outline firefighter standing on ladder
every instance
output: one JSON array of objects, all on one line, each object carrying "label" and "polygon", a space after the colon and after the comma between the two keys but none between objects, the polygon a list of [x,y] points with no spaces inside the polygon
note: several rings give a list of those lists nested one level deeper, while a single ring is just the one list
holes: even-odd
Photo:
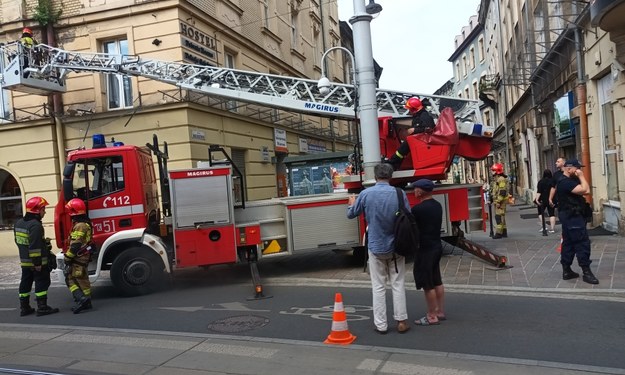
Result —
[{"label": "firefighter standing on ladder", "polygon": [[69,238],[69,247],[64,254],[64,259],[66,266],[65,276],[67,285],[73,297],[76,304],[72,309],[73,313],[77,314],[84,310],[92,309],[91,298],[91,292],[88,271],[88,267],[94,246],[91,242],[92,234],[91,222],[86,214],[86,207],[83,201],[77,197],[69,201],[65,207],[72,219],[73,225]]},{"label": "firefighter standing on ladder", "polygon": [[507,177],[504,173],[503,166],[501,163],[496,163],[491,166],[491,170],[493,173],[493,181],[491,185],[490,200],[495,206],[496,234],[491,238],[496,239],[507,237],[507,230],[505,218],[506,210],[506,205],[508,202],[508,181]]}]

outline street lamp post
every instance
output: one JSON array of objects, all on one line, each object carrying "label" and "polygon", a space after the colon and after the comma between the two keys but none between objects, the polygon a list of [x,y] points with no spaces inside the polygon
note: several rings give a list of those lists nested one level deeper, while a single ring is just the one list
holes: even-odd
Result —
[{"label": "street lamp post", "polygon": [[[329,93],[331,85],[330,81],[327,77],[325,71],[325,66],[324,62],[326,57],[328,53],[334,50],[340,50],[344,52],[349,56],[351,61],[352,77],[352,85],[354,85],[355,93],[355,100],[358,96],[358,91],[356,71],[356,67],[354,57],[350,50],[343,47],[337,46],[327,49],[322,56],[321,61],[321,77],[318,82],[318,87],[321,93],[325,95],[325,94]],[[355,102],[357,105],[357,100]]]},{"label": "street lamp post", "polygon": [[370,24],[374,14],[381,12],[382,7],[373,0],[369,0],[369,4],[365,7],[364,0],[353,0],[354,15],[349,21],[353,26],[354,56],[348,49],[341,47],[334,47],[327,50],[321,58],[322,76],[317,84],[322,95],[329,93],[331,85],[330,81],[325,75],[324,59],[330,50],[339,49],[347,53],[351,57],[353,76],[353,83],[356,91],[355,110],[360,120],[360,131],[362,143],[364,178],[363,185],[368,186],[375,184],[373,169],[375,165],[381,162],[378,122],[378,111],[376,93],[377,88],[373,60]]},{"label": "street lamp post", "polygon": [[370,0],[369,5],[365,6],[364,0],[353,0],[354,16],[348,20],[353,26],[353,37],[359,99],[359,113],[363,155],[364,177],[363,185],[367,186],[375,184],[373,169],[375,165],[381,162],[378,122],[378,110],[376,96],[376,83],[373,59],[370,23],[374,15],[382,10],[381,6]]}]

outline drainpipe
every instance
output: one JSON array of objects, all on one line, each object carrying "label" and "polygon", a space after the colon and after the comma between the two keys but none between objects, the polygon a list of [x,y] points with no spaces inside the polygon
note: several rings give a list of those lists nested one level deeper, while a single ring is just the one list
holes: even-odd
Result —
[{"label": "drainpipe", "polygon": [[588,121],[586,108],[587,98],[585,75],[583,61],[581,34],[581,28],[576,26],[575,33],[576,56],[577,62],[578,83],[576,87],[576,91],[577,103],[579,108],[580,126],[580,132],[581,154],[582,163],[585,167],[584,174],[589,185],[591,192],[585,196],[586,201],[592,205],[592,173],[590,159],[589,138]]},{"label": "drainpipe", "polygon": [[[53,112],[52,116],[54,121],[56,138],[56,143],[58,156],[59,176],[60,176],[59,181],[62,181],[62,175],[65,165],[65,147],[64,126],[60,117],[63,110],[62,94],[58,93],[54,93],[50,95],[52,103]],[[49,45],[56,46],[56,41],[52,24],[48,24],[46,27],[47,40]]]}]

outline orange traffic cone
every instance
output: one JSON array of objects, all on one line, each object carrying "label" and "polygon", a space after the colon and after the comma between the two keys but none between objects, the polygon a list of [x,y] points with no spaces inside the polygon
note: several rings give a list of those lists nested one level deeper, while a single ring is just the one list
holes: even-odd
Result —
[{"label": "orange traffic cone", "polygon": [[341,293],[336,293],[335,298],[332,327],[330,333],[324,343],[327,344],[350,345],[356,338],[356,336],[352,335],[349,331],[343,304]]},{"label": "orange traffic cone", "polygon": [[563,241],[563,237],[561,235],[561,240],[558,246],[557,245],[556,251],[559,253],[561,253],[561,250]]}]

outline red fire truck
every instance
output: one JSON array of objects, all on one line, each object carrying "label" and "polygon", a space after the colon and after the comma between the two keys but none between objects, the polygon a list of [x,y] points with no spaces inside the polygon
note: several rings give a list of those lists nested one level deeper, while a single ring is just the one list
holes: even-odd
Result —
[{"label": "red fire truck", "polygon": [[[167,143],[160,145],[155,135],[152,143],[142,147],[125,145],[120,142],[105,142],[103,135],[95,135],[93,148],[74,150],[67,155],[67,164],[63,172],[62,190],[55,211],[55,228],[57,244],[61,249],[70,227],[70,220],[64,209],[64,203],[75,196],[85,200],[93,225],[95,241],[99,250],[90,267],[90,277],[93,282],[107,269],[115,287],[125,295],[140,295],[154,290],[166,276],[178,268],[247,261],[250,265],[257,298],[263,295],[256,263],[259,259],[321,249],[352,249],[357,255],[365,253],[361,243],[364,227],[362,220],[346,220],[347,193],[326,194],[247,201],[245,179],[222,147],[208,147],[207,164],[191,169],[167,171]],[[22,56],[31,52],[15,44],[1,47],[2,56],[7,62],[2,73],[3,88],[39,94],[65,91],[64,78],[71,71],[89,71],[146,77],[173,84],[183,89],[314,115],[346,119],[353,118],[355,99],[352,85],[335,84],[330,94],[319,94],[316,81],[222,68],[141,59],[136,56],[124,56],[96,53],[79,53],[42,45],[37,45],[38,60],[24,69],[19,62]],[[378,90],[380,144],[384,154],[389,157],[399,145],[401,129],[409,120],[402,106],[407,98],[417,96],[430,101],[430,109],[439,118],[434,133],[410,137],[411,156],[393,176],[393,183],[402,185],[419,177],[444,179],[455,155],[474,160],[484,159],[489,153],[493,129],[479,124],[480,117],[477,102],[462,99]],[[444,208],[443,236],[450,242],[497,265],[505,265],[506,260],[463,238],[463,233],[477,229],[484,230],[483,197],[480,185],[440,185],[434,192]],[[362,189],[360,174],[356,174],[344,182],[353,192]],[[153,154],[158,164],[158,176],[153,165]]]}]

